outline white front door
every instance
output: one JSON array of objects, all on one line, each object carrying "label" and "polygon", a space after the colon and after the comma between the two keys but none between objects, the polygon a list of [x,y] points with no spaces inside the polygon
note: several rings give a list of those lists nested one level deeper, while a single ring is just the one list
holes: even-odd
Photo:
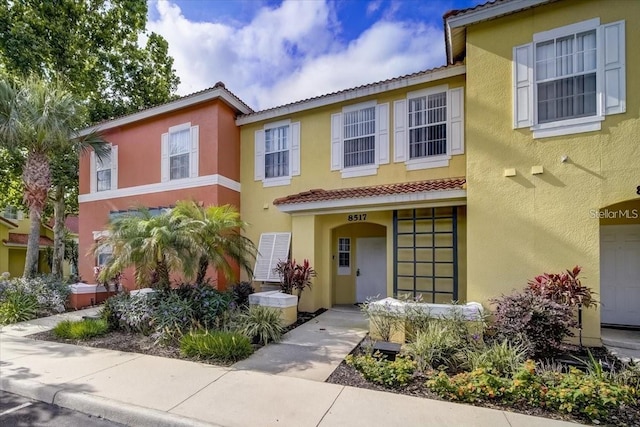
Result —
[{"label": "white front door", "polygon": [[627,325],[640,326],[640,225],[601,226],[600,248],[601,270],[600,298],[601,302],[601,322],[607,324]]},{"label": "white front door", "polygon": [[386,258],[386,237],[356,238],[356,302],[366,302],[368,298],[379,296],[382,297],[387,297]]}]

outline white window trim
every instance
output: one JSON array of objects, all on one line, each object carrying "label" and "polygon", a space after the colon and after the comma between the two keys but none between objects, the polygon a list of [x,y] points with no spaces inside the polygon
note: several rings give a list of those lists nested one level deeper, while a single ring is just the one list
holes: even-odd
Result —
[{"label": "white window trim", "polygon": [[[601,124],[607,115],[626,112],[625,53],[625,20],[602,24],[598,17],[565,26],[534,34],[531,43],[513,47],[514,115],[513,129],[528,127],[532,131],[534,139],[582,133],[601,130]],[[558,121],[538,124],[537,85],[535,77],[535,56],[537,43],[594,30],[596,31],[596,115]],[[611,81],[613,90],[609,93],[609,75],[615,76]],[[610,44],[608,37],[613,37]]]},{"label": "white window trim", "polygon": [[[169,127],[167,133],[162,134],[161,139],[161,182],[184,182],[195,179],[199,177],[199,125],[192,125],[190,122],[180,124]],[[176,179],[170,179],[170,155],[169,151],[170,138],[170,134],[182,131],[190,130],[190,139],[191,145],[189,153],[189,172],[188,177]]]},{"label": "white window trim", "polygon": [[89,193],[103,193],[113,191],[118,189],[118,145],[108,144],[110,150],[111,172],[111,180],[110,189],[98,191],[97,186],[97,163],[99,159],[97,157],[95,151],[91,151],[89,160],[90,166],[90,186]]},{"label": "white window trim", "polygon": [[[376,175],[380,165],[389,163],[389,103],[379,104],[377,100],[369,101],[345,106],[340,113],[332,115],[332,150],[337,152],[331,152],[332,162],[331,171],[341,171],[341,178],[351,178]],[[343,117],[344,113],[352,112],[373,107],[375,108],[375,144],[374,163],[366,165],[347,167],[344,166],[344,124]],[[334,126],[338,126],[338,129],[333,129]],[[339,124],[334,121],[338,119]]]},{"label": "white window trim", "polygon": [[[351,239],[350,237],[338,237],[338,245],[337,252],[338,256],[337,261],[337,275],[342,276],[346,276],[351,275],[351,267],[352,263]],[[340,266],[340,253],[349,253],[349,266]],[[349,241],[349,251],[340,251],[340,239],[345,239]]]},{"label": "white window trim", "polygon": [[[263,188],[291,185],[292,176],[300,176],[300,122],[293,122],[289,119],[279,121],[266,124],[261,129],[256,132],[256,138],[254,139],[255,149],[254,164],[255,172],[255,180],[263,182]],[[269,178],[266,178],[265,168],[266,154],[266,131],[271,129],[289,126],[288,134],[289,170],[289,175]]]},{"label": "white window trim", "polygon": [[[601,130],[601,123],[604,119],[604,109],[602,99],[602,90],[604,70],[602,58],[601,34],[599,30],[600,18],[596,18],[538,33],[533,35],[533,57],[532,61],[533,73],[532,77],[533,89],[533,116],[534,124],[531,128],[534,138],[540,138],[573,134]],[[596,114],[592,116],[561,120],[546,123],[538,124],[538,110],[537,87],[535,64],[536,64],[536,44],[542,42],[596,29]]]},{"label": "white window trim", "polygon": [[[407,93],[406,102],[405,120],[406,124],[405,140],[403,142],[405,145],[406,159],[405,164],[407,170],[417,170],[443,167],[447,167],[451,158],[451,129],[449,117],[450,102],[449,89],[448,85],[437,86]],[[410,100],[414,98],[423,97],[444,92],[447,94],[447,105],[446,140],[447,154],[411,159],[410,156],[410,140],[409,123],[408,119],[409,115],[408,105]]]}]

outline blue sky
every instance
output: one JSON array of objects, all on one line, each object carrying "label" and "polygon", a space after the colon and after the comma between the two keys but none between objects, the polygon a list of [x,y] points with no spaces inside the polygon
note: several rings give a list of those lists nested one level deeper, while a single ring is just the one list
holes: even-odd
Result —
[{"label": "blue sky", "polygon": [[174,65],[181,81],[178,93],[183,95],[209,87],[219,80],[255,109],[261,109],[442,65],[445,61],[442,16],[446,11],[474,6],[482,0],[225,0],[150,0],[148,29],[162,34],[169,42],[170,53],[175,59]]}]

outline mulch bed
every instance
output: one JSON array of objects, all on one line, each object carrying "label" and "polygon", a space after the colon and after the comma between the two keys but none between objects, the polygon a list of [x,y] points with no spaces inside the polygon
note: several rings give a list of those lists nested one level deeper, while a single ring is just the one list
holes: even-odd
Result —
[{"label": "mulch bed", "polygon": [[[102,336],[93,338],[86,340],[79,340],[61,339],[55,336],[52,331],[46,331],[27,336],[30,338],[38,340],[50,341],[83,346],[99,348],[127,352],[141,353],[141,354],[185,360],[194,361],[215,365],[222,365],[218,362],[210,361],[187,357],[181,354],[180,350],[177,346],[155,344],[153,338],[139,333],[135,333],[120,331],[112,331]],[[327,309],[321,309],[313,313],[303,312],[298,313],[298,320],[293,324],[285,328],[284,334],[323,313]],[[254,344],[254,350],[263,346]]]},{"label": "mulch bed", "polygon": [[[367,381],[355,368],[343,361],[325,382],[399,394],[438,400],[447,401],[429,389],[425,384],[427,380],[425,376],[418,374],[407,384],[401,387],[388,387]],[[518,405],[504,404],[497,402],[476,402],[476,406],[521,413],[534,416],[579,423],[588,423],[589,421],[581,418],[548,410],[538,407],[533,407],[523,404]],[[640,405],[633,407],[627,407],[609,420],[602,420],[601,425],[640,427]],[[614,360],[615,358],[609,354],[605,348],[601,348],[594,351],[594,357],[607,356],[605,360]],[[360,344],[350,353],[355,355],[364,354]],[[567,355],[572,354],[582,354],[577,347],[568,349]],[[456,402],[462,404],[469,403]]]}]

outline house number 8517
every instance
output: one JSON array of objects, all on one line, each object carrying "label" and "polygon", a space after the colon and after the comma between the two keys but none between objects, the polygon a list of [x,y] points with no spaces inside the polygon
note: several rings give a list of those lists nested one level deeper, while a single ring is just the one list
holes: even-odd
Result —
[{"label": "house number 8517", "polygon": [[347,218],[349,222],[360,221],[365,221],[367,217],[367,214],[354,214],[352,215],[348,215],[348,217]]}]

